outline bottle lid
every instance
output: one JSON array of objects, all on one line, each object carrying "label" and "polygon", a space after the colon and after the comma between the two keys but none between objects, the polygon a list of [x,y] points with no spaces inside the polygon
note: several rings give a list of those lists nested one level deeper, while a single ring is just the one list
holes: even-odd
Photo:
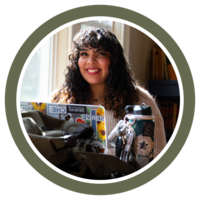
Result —
[{"label": "bottle lid", "polygon": [[127,114],[142,115],[152,115],[152,111],[150,106],[146,106],[143,102],[142,105],[143,106],[137,105],[127,105],[125,108],[126,115]]}]

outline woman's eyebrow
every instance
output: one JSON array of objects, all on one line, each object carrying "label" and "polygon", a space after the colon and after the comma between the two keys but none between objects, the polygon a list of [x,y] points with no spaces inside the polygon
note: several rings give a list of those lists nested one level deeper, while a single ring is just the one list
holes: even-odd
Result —
[{"label": "woman's eyebrow", "polygon": [[102,48],[103,49],[93,48],[88,48],[90,49],[86,48],[88,49],[80,49],[80,53],[82,51],[88,51],[92,49],[96,49],[93,51],[96,53],[102,51],[107,52]]},{"label": "woman's eyebrow", "polygon": [[89,51],[89,49],[82,49],[79,51]]},{"label": "woman's eyebrow", "polygon": [[106,51],[103,49],[98,49],[98,51]]}]

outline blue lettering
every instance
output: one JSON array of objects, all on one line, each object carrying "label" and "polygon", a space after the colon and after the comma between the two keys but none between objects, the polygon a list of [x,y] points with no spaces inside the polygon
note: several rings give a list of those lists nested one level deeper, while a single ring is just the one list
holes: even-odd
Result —
[{"label": "blue lettering", "polygon": [[27,105],[27,110],[32,110],[32,106],[30,104],[28,107]]},{"label": "blue lettering", "polygon": [[95,120],[96,122],[96,116],[92,116],[91,119],[91,120]]},{"label": "blue lettering", "polygon": [[100,115],[94,116],[93,114],[93,116],[85,114],[82,114],[82,119],[85,120],[93,120],[100,121],[104,121],[104,116],[98,116]]},{"label": "blue lettering", "polygon": [[95,132],[95,137],[97,137],[97,133],[96,120],[96,110],[92,110],[92,108],[90,112],[91,112],[91,125],[93,128]]},{"label": "blue lettering", "polygon": [[58,113],[58,106],[54,104],[47,104],[47,114],[54,116],[54,117],[59,118]]},{"label": "blue lettering", "polygon": [[59,113],[66,113],[66,109],[64,108],[59,108]]},{"label": "blue lettering", "polygon": [[21,109],[26,110],[26,106],[25,105],[21,105]]},{"label": "blue lettering", "polygon": [[90,115],[86,115],[86,120],[91,120],[91,116]]},{"label": "blue lettering", "polygon": [[52,107],[52,112],[57,112],[57,108],[56,107]]},{"label": "blue lettering", "polygon": [[104,121],[104,116],[100,116],[100,121]]}]

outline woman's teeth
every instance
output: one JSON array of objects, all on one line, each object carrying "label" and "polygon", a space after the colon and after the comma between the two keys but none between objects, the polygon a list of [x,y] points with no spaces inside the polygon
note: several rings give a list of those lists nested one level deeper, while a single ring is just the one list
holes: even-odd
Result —
[{"label": "woman's teeth", "polygon": [[91,73],[99,71],[99,69],[93,70],[89,70],[88,68],[88,72],[92,72]]}]

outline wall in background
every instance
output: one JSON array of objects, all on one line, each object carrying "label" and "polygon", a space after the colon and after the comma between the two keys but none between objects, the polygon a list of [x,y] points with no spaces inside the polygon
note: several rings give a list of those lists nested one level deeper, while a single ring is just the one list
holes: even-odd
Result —
[{"label": "wall in background", "polygon": [[130,27],[130,44],[129,49],[130,47],[129,54],[129,59],[132,69],[134,72],[136,79],[138,79],[143,86],[147,88],[147,82],[150,77],[151,56],[151,50],[154,48],[158,48],[158,45],[150,38],[146,35],[140,31],[134,28]]}]

